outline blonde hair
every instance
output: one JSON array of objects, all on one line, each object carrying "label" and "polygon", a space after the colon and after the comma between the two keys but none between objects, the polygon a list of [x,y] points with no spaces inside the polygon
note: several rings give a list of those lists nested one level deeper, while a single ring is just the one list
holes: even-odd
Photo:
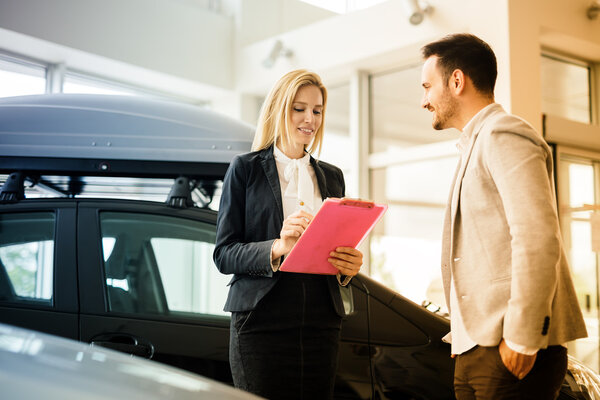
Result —
[{"label": "blonde hair", "polygon": [[253,151],[261,150],[269,147],[275,143],[281,138],[281,144],[284,151],[290,147],[292,138],[289,128],[290,124],[290,115],[294,100],[298,91],[302,87],[312,85],[320,89],[323,99],[323,104],[321,125],[315,134],[315,136],[309,147],[308,152],[312,154],[316,149],[319,154],[322,145],[325,113],[327,98],[327,91],[318,74],[302,69],[289,72],[279,79],[267,96],[261,109],[252,146]]}]

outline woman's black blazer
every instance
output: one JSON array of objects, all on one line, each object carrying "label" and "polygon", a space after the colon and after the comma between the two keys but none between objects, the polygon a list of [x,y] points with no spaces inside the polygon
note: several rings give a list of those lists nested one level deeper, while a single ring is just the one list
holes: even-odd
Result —
[{"label": "woman's black blazer", "polygon": [[[238,155],[232,160],[224,179],[221,199],[217,222],[216,243],[213,257],[218,270],[224,274],[234,274],[225,306],[224,311],[246,311],[254,309],[258,303],[276,283],[282,272],[273,272],[270,257],[272,244],[279,236],[283,221],[282,195],[272,146],[264,150]],[[315,173],[322,198],[335,197],[343,197],[345,193],[345,185],[342,171],[333,165],[316,160],[311,156],[310,161]],[[333,304],[336,311],[341,317],[345,314],[336,276],[327,276],[328,283]]]}]

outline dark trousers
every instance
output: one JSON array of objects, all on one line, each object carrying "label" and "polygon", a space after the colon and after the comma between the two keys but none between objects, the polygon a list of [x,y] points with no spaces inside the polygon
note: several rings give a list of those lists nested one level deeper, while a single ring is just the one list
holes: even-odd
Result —
[{"label": "dark trousers", "polygon": [[490,347],[476,347],[456,357],[454,386],[456,398],[460,400],[522,400],[553,400],[557,398],[561,386],[567,370],[567,349],[561,346],[551,346],[538,352],[534,366],[527,376],[521,380],[515,377],[504,365],[499,353],[498,346]]},{"label": "dark trousers", "polygon": [[336,371],[341,319],[335,311],[325,276],[289,273],[282,272],[277,284],[259,303],[253,311],[233,312],[230,333],[230,365],[235,386],[268,399],[296,399],[315,400],[332,398]]}]

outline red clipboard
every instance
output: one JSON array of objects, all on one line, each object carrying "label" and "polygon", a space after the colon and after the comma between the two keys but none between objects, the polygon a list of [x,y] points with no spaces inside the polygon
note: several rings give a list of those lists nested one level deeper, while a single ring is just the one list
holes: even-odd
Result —
[{"label": "red clipboard", "polygon": [[280,266],[280,271],[316,274],[335,275],[340,271],[329,263],[330,253],[338,247],[351,247],[355,248],[364,240],[387,209],[387,205],[376,204],[369,201],[350,199],[328,198],[323,204],[296,244]]}]

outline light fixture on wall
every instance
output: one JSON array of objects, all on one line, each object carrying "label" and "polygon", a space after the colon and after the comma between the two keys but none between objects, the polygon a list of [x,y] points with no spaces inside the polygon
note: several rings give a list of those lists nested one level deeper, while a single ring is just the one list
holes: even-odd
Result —
[{"label": "light fixture on wall", "polygon": [[425,16],[432,13],[433,7],[424,1],[416,0],[403,0],[404,7],[410,22],[413,25],[418,25],[424,20]]},{"label": "light fixture on wall", "polygon": [[281,40],[276,40],[271,50],[266,58],[262,61],[262,65],[266,68],[272,68],[277,60],[277,59],[281,57],[290,58],[293,54],[292,49],[285,48]]},{"label": "light fixture on wall", "polygon": [[596,0],[592,2],[592,3],[588,8],[586,13],[588,18],[588,19],[593,20],[597,19],[597,18],[600,13],[600,1]]}]

